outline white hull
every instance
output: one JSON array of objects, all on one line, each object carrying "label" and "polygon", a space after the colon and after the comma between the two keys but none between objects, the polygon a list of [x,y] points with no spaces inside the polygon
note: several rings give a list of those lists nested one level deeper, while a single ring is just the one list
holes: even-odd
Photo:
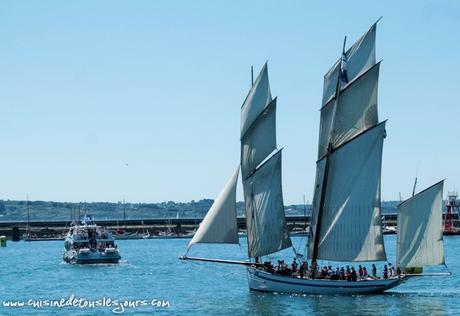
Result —
[{"label": "white hull", "polygon": [[112,263],[118,263],[121,258],[113,237],[111,233],[105,228],[98,226],[95,224],[85,222],[83,225],[75,225],[71,226],[70,230],[64,242],[64,249],[63,260],[68,263],[75,264],[89,264]]},{"label": "white hull", "polygon": [[290,293],[313,294],[364,294],[381,293],[398,285],[403,282],[404,277],[391,279],[364,280],[351,282],[340,280],[312,279],[303,279],[295,277],[276,275],[250,267],[248,267],[248,275],[249,289],[254,290],[267,292]]},{"label": "white hull", "polygon": [[78,252],[74,250],[70,250],[64,252],[63,260],[68,263],[77,264],[91,264],[114,263],[118,263],[121,257],[120,256],[118,250],[104,252],[99,250],[89,251],[84,253]]}]

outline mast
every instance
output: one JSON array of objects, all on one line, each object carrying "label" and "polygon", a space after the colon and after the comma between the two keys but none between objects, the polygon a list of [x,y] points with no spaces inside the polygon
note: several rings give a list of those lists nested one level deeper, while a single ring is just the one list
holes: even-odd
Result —
[{"label": "mast", "polygon": [[[319,209],[315,235],[314,236],[314,241],[312,261],[313,262],[317,261],[318,252],[318,248],[321,231],[321,227],[324,210],[325,197],[327,188],[327,183],[329,175],[329,166],[330,156],[333,150],[333,145],[331,141],[329,141],[326,156],[324,173],[320,199]],[[342,72],[338,71],[336,87],[335,92],[335,103],[333,111],[331,127],[329,136],[329,140],[333,139],[332,138],[334,128],[334,124],[340,91],[341,73]],[[342,55],[345,55],[346,35],[343,44]],[[344,61],[342,56],[341,63],[345,62]]]},{"label": "mast", "polygon": [[123,199],[123,216],[124,228],[126,231],[126,208],[125,199]]},{"label": "mast", "polygon": [[28,237],[30,233],[30,211],[29,202],[29,198],[27,195],[27,224],[26,233]]},{"label": "mast", "polygon": [[386,136],[385,122],[379,123],[377,105],[379,66],[375,58],[375,45],[376,25],[374,25],[347,50],[343,47],[342,56],[324,76],[323,98],[319,131],[318,154],[311,226],[311,234],[308,249],[308,257],[315,261],[319,259],[335,261],[382,261],[386,259],[380,216],[381,212],[380,195],[383,140]]},{"label": "mast", "polygon": [[417,177],[416,175],[414,182],[412,194],[412,198],[415,194],[415,193],[417,182]]},{"label": "mast", "polygon": [[304,212],[305,224],[304,231],[307,231],[307,215],[306,200],[305,194],[303,194],[303,200],[304,208]]},{"label": "mast", "polygon": [[[254,80],[253,67],[251,64],[251,89],[254,85]],[[252,217],[254,222],[256,222],[256,220],[255,213],[252,213]],[[254,202],[254,195],[252,190],[251,189],[251,193],[253,204]],[[256,257],[255,260],[256,263],[260,262],[259,261],[259,257]],[[253,207],[254,209],[254,204],[252,205]]]},{"label": "mast", "polygon": [[241,160],[240,160],[243,185],[248,237],[248,257],[253,258],[258,261],[260,257],[290,247],[291,243],[287,229],[282,195],[281,174],[281,150],[277,150],[276,137],[276,114],[277,98],[272,99],[268,78],[267,63],[265,63],[253,84],[241,108]]},{"label": "mast", "polygon": [[412,194],[412,198],[415,194],[416,188],[418,175],[419,161],[418,159],[417,163],[417,167],[415,177],[413,188]]},{"label": "mast", "polygon": [[[252,215],[253,223],[255,223],[254,228],[255,233],[257,234],[257,222],[256,213],[254,212],[252,212]],[[254,193],[252,185],[251,186],[251,194],[252,208],[255,209],[254,198]],[[259,260],[259,256],[256,256],[255,259],[255,263],[259,263],[260,259]],[[249,247],[249,238],[248,240],[248,249]]]}]

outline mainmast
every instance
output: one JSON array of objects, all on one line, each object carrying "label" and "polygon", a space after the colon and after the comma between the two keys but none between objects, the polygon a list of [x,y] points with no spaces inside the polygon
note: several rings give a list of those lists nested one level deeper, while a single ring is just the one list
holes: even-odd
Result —
[{"label": "mainmast", "polygon": [[337,80],[335,92],[335,102],[332,119],[331,128],[329,135],[329,141],[326,154],[325,161],[325,166],[323,178],[323,182],[321,190],[319,209],[317,222],[313,249],[312,262],[317,260],[318,253],[319,237],[321,234],[322,219],[324,210],[325,196],[326,195],[327,183],[329,175],[329,165],[330,155],[333,150],[333,145],[331,141],[333,134],[334,128],[334,124],[338,102],[341,86],[341,82],[344,77],[344,72],[348,82],[348,79],[346,73],[346,64],[345,48],[347,36],[344,37],[340,69],[337,73]]},{"label": "mainmast", "polygon": [[343,44],[342,56],[324,76],[324,84],[319,135],[317,167],[314,194],[308,257],[313,260],[352,261],[378,261],[386,258],[383,242],[383,237],[380,225],[380,184],[383,141],[385,134],[385,122],[378,123],[377,101],[378,79],[380,63],[375,62],[375,24],[345,52],[346,37]]}]

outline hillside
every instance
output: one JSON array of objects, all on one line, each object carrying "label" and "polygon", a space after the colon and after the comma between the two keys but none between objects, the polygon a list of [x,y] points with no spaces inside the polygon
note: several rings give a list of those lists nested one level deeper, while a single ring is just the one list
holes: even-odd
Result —
[{"label": "hillside", "polygon": [[[28,208],[31,221],[50,220],[68,220],[77,218],[79,213],[84,214],[85,210],[96,219],[123,219],[125,213],[126,219],[169,218],[195,218],[202,219],[214,201],[211,199],[203,199],[198,201],[193,200],[187,203],[170,201],[158,203],[128,203],[124,204],[121,202],[116,203],[108,202],[78,203],[45,201],[26,201],[0,200],[0,221],[27,221]],[[305,214],[305,208],[303,204],[285,206],[286,212],[288,216]],[[387,202],[382,202],[382,213],[394,213],[398,201],[389,201]],[[244,202],[237,202],[237,208],[238,216],[244,216]],[[310,214],[311,205],[307,205],[307,214]]]}]

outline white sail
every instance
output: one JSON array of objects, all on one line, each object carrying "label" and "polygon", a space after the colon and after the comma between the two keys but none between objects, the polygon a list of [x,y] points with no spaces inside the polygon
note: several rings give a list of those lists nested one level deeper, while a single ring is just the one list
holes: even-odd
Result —
[{"label": "white sail", "polygon": [[193,244],[200,243],[220,243],[237,244],[239,243],[237,222],[236,201],[236,188],[239,171],[239,166],[235,173],[229,180],[214,202],[210,209],[201,223],[197,231],[188,245],[189,250]]},{"label": "white sail", "polygon": [[276,98],[270,103],[269,103],[245,133],[241,140],[241,167],[243,180],[272,152],[276,149]]},{"label": "white sail", "polygon": [[[329,159],[327,186],[319,236],[315,236],[317,220],[313,223],[312,230],[313,235],[310,239],[309,252],[309,257],[313,257],[314,239],[319,237],[317,259],[336,261],[382,261],[386,260],[381,223],[380,198],[380,182],[383,142],[385,135],[385,121],[357,136],[331,153]],[[322,194],[315,195],[314,207],[318,208],[320,204],[317,200]],[[318,172],[325,167],[319,161]],[[318,216],[317,208],[312,215]],[[322,181],[322,177],[317,176],[317,180]],[[323,183],[317,184],[320,189]]]},{"label": "white sail", "polygon": [[442,223],[442,202],[443,188],[444,180],[427,189],[398,205],[397,242],[397,265],[402,268],[413,267],[419,267],[444,264],[444,253]]},{"label": "white sail", "polygon": [[292,246],[286,223],[282,192],[281,179],[281,151],[279,151],[257,169],[255,173],[243,182],[244,190],[246,215],[248,238],[248,256],[254,258],[270,254]]},{"label": "white sail", "polygon": [[[322,158],[326,153],[329,142],[331,142],[334,148],[339,146],[363,131],[378,123],[377,98],[378,87],[379,67],[380,63],[375,65],[342,90],[337,103],[334,98],[321,108],[320,133],[318,151],[318,159]],[[337,108],[335,112],[334,126],[331,126],[335,105]]]},{"label": "white sail", "polygon": [[[349,81],[353,81],[353,79],[374,65],[376,61],[375,47],[376,29],[376,23],[369,30],[348,49],[346,53],[347,67],[347,73]],[[322,105],[327,103],[335,94],[336,87],[339,69],[340,69],[340,59],[334,65],[324,76],[323,99]]]},{"label": "white sail", "polygon": [[264,109],[272,100],[269,84],[268,76],[267,63],[265,63],[257,78],[247,96],[243,104],[241,111],[241,139],[247,131]]}]

